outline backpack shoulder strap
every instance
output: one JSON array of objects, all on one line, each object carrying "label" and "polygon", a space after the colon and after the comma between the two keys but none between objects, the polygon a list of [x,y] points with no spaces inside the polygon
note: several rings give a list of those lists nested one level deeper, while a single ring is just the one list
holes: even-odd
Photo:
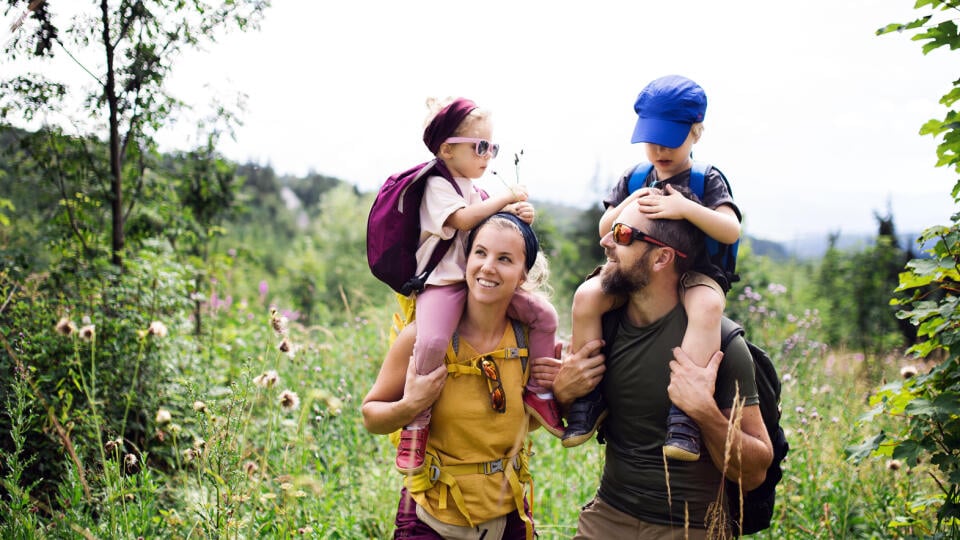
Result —
[{"label": "backpack shoulder strap", "polygon": [[628,193],[632,193],[641,188],[647,186],[647,179],[653,168],[653,164],[649,162],[641,162],[634,166],[628,181]]},{"label": "backpack shoulder strap", "polygon": [[721,350],[725,351],[731,342],[738,336],[744,336],[745,332],[741,325],[726,317],[722,317],[721,322]]},{"label": "backpack shoulder strap", "polygon": [[697,161],[693,161],[690,174],[689,186],[692,192],[702,201],[704,193],[705,183],[705,179],[708,169],[712,167],[706,163]]},{"label": "backpack shoulder strap", "polygon": [[527,373],[529,361],[529,353],[527,347],[527,329],[523,324],[516,320],[511,318],[510,320],[513,330],[517,346],[520,352],[520,358],[522,370],[525,380],[528,376]]}]

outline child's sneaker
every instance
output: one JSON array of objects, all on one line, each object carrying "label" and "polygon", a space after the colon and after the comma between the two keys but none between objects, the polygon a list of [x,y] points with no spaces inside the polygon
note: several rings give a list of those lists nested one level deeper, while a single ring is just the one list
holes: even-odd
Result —
[{"label": "child's sneaker", "polygon": [[417,429],[411,429],[405,428],[401,431],[400,440],[397,450],[397,455],[395,463],[397,470],[405,474],[414,475],[420,473],[423,469],[425,458],[425,449],[429,433],[429,426],[425,426]]},{"label": "child's sneaker", "polygon": [[700,430],[696,423],[685,413],[674,405],[671,405],[667,426],[667,436],[663,448],[663,454],[669,458],[681,461],[697,461],[700,456]]},{"label": "child's sneaker", "polygon": [[587,395],[576,399],[571,406],[567,416],[567,427],[562,437],[562,445],[568,448],[577,446],[591,439],[608,413],[604,400],[599,392],[592,392]]},{"label": "child's sneaker", "polygon": [[535,393],[525,389],[523,398],[525,410],[532,416],[549,432],[553,435],[559,438],[563,436],[565,432],[563,422],[555,399],[546,399],[542,398]]}]

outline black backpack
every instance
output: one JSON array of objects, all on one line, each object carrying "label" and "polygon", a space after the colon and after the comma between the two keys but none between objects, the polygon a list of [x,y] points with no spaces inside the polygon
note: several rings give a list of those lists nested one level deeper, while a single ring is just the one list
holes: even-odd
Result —
[{"label": "black backpack", "polygon": [[[783,476],[781,465],[790,448],[780,423],[780,406],[781,384],[773,362],[765,351],[744,338],[754,363],[761,415],[771,441],[773,450],[773,459],[767,471],[764,482],[756,488],[743,494],[742,535],[748,535],[769,528],[774,511],[776,488]],[[736,537],[741,536],[740,485],[727,479],[725,485],[731,529]],[[725,351],[734,338],[745,334],[742,326],[724,316],[721,321],[721,350]],[[616,318],[625,308],[619,308],[605,313],[603,319],[603,337],[608,347],[613,344],[618,326]],[[603,429],[602,425],[597,440],[603,444]]]},{"label": "black backpack", "polygon": [[[758,391],[760,412],[773,447],[773,459],[768,469],[764,482],[758,487],[743,494],[742,535],[752,534],[770,527],[775,505],[776,486],[781,481],[783,474],[781,463],[790,449],[780,422],[780,410],[781,383],[774,365],[767,353],[762,349],[745,339],[746,344],[754,362],[756,383]],[[740,484],[726,479],[726,491],[732,531],[736,537],[741,534],[740,496]],[[725,351],[728,345],[738,336],[744,336],[744,328],[724,316],[721,323],[722,335],[721,350]]]}]

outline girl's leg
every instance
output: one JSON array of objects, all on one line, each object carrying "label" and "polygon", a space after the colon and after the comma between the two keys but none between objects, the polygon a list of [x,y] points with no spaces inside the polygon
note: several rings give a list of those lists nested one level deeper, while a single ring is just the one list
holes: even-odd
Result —
[{"label": "girl's leg", "polygon": [[[417,296],[415,314],[417,335],[413,353],[417,374],[422,375],[430,372],[443,365],[443,358],[454,331],[462,315],[465,298],[465,288],[463,284],[438,287],[429,286]],[[426,443],[428,439],[431,410],[428,408],[418,414],[411,423],[401,431],[396,460],[396,468],[406,474],[417,474],[424,465]]]},{"label": "girl's leg", "polygon": [[[418,376],[431,372],[442,365],[446,351],[457,325],[461,319],[465,298],[465,288],[463,284],[444,286],[428,286],[416,297],[416,310],[415,315],[417,335],[413,351],[414,360]],[[408,427],[418,428],[430,423],[430,409],[418,415]]]},{"label": "girl's leg", "polygon": [[[680,348],[699,366],[706,366],[714,352],[720,349],[721,333],[721,321],[725,304],[725,299],[722,289],[709,277],[692,271],[682,278],[682,301],[687,315],[688,323]],[[667,457],[683,461],[692,461],[698,459],[700,454],[700,428],[681,410],[672,404],[667,424],[667,436],[664,446],[664,453]]]},{"label": "girl's leg", "polygon": [[[523,291],[517,291],[512,298],[508,312],[509,316],[527,325],[529,330],[528,356],[531,362],[535,362],[537,358],[548,357],[553,357],[555,353],[556,333],[558,326],[558,314],[553,305],[546,299],[534,293]],[[531,379],[526,388],[538,394],[545,394],[551,396],[550,390],[533,383]]]},{"label": "girl's leg", "polygon": [[[508,311],[508,315],[528,325],[528,357],[531,367],[538,358],[551,357],[555,354],[556,331],[558,324],[558,317],[555,308],[545,298],[526,291],[517,291],[513,296]],[[565,431],[559,409],[550,390],[539,385],[529,378],[523,397],[526,411],[554,436],[561,437]]]}]

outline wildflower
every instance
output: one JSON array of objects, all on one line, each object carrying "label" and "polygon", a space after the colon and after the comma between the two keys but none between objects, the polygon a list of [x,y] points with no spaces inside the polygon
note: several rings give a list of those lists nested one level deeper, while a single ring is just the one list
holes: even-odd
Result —
[{"label": "wildflower", "polygon": [[300,399],[296,393],[289,390],[284,390],[279,397],[280,406],[285,411],[291,411],[295,409],[299,406]]},{"label": "wildflower", "polygon": [[899,470],[902,466],[902,462],[896,459],[888,460],[886,465],[887,469],[891,471],[895,471]]},{"label": "wildflower", "polygon": [[254,385],[264,388],[271,388],[277,383],[279,378],[277,372],[273,370],[269,370],[261,374],[254,378]]},{"label": "wildflower", "polygon": [[131,453],[127,453],[124,457],[124,461],[126,472],[130,474],[133,474],[139,471],[139,461],[136,455]]},{"label": "wildflower", "polygon": [[309,526],[305,526],[297,529],[297,533],[301,535],[311,534],[313,532],[313,528]]},{"label": "wildflower", "polygon": [[206,443],[205,439],[198,437],[196,439],[195,437],[193,444],[193,448],[198,451],[201,451],[205,449],[207,443]]},{"label": "wildflower", "polygon": [[152,335],[161,338],[166,337],[168,333],[167,327],[162,322],[158,321],[152,321],[147,330],[148,335]]},{"label": "wildflower", "polygon": [[105,449],[108,453],[113,454],[117,451],[122,449],[123,445],[123,441],[121,437],[116,437],[118,438],[107,441],[104,446]]},{"label": "wildflower", "polygon": [[77,330],[76,325],[72,321],[65,317],[59,320],[56,325],[55,330],[60,334],[64,336],[69,336],[73,334]]},{"label": "wildflower", "polygon": [[157,411],[155,420],[157,424],[165,424],[171,421],[172,416],[169,410],[161,408]]},{"label": "wildflower", "polygon": [[171,423],[168,428],[169,431],[175,436],[179,434],[182,430],[182,428],[179,424],[173,423]]},{"label": "wildflower", "polygon": [[288,321],[287,317],[280,314],[275,308],[271,308],[270,315],[270,321],[273,329],[277,336],[282,337],[286,336],[288,331],[287,325]]},{"label": "wildflower", "polygon": [[259,467],[254,461],[246,461],[243,465],[243,469],[247,476],[251,477],[258,471]]},{"label": "wildflower", "polygon": [[906,365],[901,368],[900,374],[903,379],[908,379],[912,378],[918,374],[918,370],[916,366],[912,365]]},{"label": "wildflower", "polygon": [[279,350],[284,353],[293,353],[293,346],[286,337],[284,337],[278,347]]},{"label": "wildflower", "polygon": [[95,325],[91,324],[87,324],[79,329],[79,334],[81,338],[86,341],[92,341],[95,336]]},{"label": "wildflower", "polygon": [[187,448],[182,452],[184,461],[189,462],[193,460],[197,455],[196,451],[192,448]]},{"label": "wildflower", "polygon": [[195,412],[204,413],[207,411],[207,407],[205,403],[202,401],[198,400],[193,402],[193,409]]},{"label": "wildflower", "polygon": [[791,374],[789,373],[785,373],[782,377],[782,381],[785,383],[789,383],[793,378]]}]

